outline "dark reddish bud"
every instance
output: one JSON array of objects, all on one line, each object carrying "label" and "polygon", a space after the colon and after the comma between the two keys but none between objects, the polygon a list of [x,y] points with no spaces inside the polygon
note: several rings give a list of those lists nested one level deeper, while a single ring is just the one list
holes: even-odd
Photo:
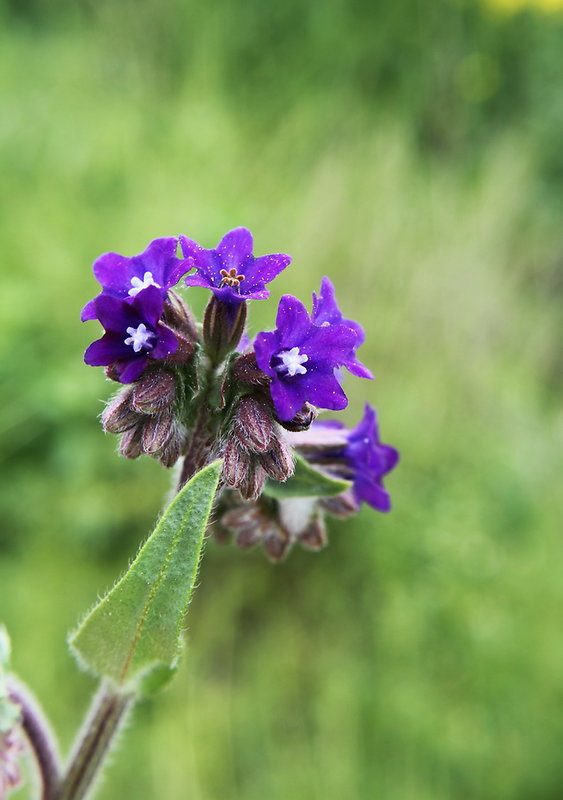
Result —
[{"label": "dark reddish bud", "polygon": [[268,450],[272,445],[274,430],[271,412],[267,405],[256,397],[246,396],[240,402],[236,414],[234,432],[240,443],[253,452],[262,453]]},{"label": "dark reddish bud", "polygon": [[119,377],[119,373],[114,364],[107,366],[103,369],[107,378],[113,381],[120,383]]},{"label": "dark reddish bud", "polygon": [[271,449],[267,452],[257,456],[257,458],[262,467],[269,476],[275,480],[282,482],[286,481],[293,473],[295,468],[292,449],[287,443],[276,436],[273,440]]},{"label": "dark reddish bud", "polygon": [[301,544],[308,549],[315,551],[319,550],[326,546],[327,542],[326,528],[324,522],[321,517],[317,516],[309,523],[309,525],[297,536]]},{"label": "dark reddish bud", "polygon": [[142,425],[138,425],[138,426],[125,432],[121,437],[119,449],[120,454],[126,458],[132,459],[136,459],[143,453],[142,444]]},{"label": "dark reddish bud", "polygon": [[138,411],[147,414],[155,414],[167,407],[171,407],[174,401],[176,392],[176,378],[171,372],[159,369],[155,369],[150,371],[135,384],[132,393],[132,405]]},{"label": "dark reddish bud", "polygon": [[272,561],[277,562],[283,560],[290,550],[292,543],[289,533],[284,529],[277,526],[266,536],[264,543],[264,549],[267,555]]},{"label": "dark reddish bud", "polygon": [[185,428],[177,423],[174,423],[173,430],[170,440],[157,455],[160,462],[167,468],[172,467],[181,455],[184,447],[186,433]]},{"label": "dark reddish bud", "polygon": [[230,486],[238,487],[245,474],[250,467],[251,459],[250,455],[239,443],[232,435],[227,442],[223,456],[223,480]]},{"label": "dark reddish bud", "polygon": [[247,500],[256,500],[260,495],[264,487],[266,479],[266,474],[264,470],[255,458],[251,458],[249,466],[245,473],[242,477],[238,485],[238,489],[242,497]]},{"label": "dark reddish bud", "polygon": [[359,505],[355,498],[352,490],[349,489],[341,494],[333,497],[326,497],[319,500],[319,505],[332,515],[341,518],[346,518],[356,514],[359,509]]},{"label": "dark reddish bud", "polygon": [[181,335],[177,331],[173,331],[178,343],[176,351],[165,359],[166,364],[183,366],[191,361],[194,355],[196,348],[195,344]]},{"label": "dark reddish bud", "polygon": [[178,332],[182,334],[188,341],[199,342],[199,335],[196,321],[192,313],[181,297],[174,292],[169,291],[168,296],[168,300],[164,306],[164,318],[165,322]]},{"label": "dark reddish bud", "polygon": [[302,409],[290,421],[276,420],[287,430],[293,432],[301,432],[307,430],[318,415],[318,410],[308,403],[305,403]]},{"label": "dark reddish bud", "polygon": [[247,313],[247,305],[245,301],[233,305],[221,302],[213,294],[204,312],[203,331],[203,337],[206,350],[212,361],[218,365],[228,353],[235,349],[243,334]]},{"label": "dark reddish bud", "polygon": [[235,361],[233,367],[233,376],[237,381],[261,387],[268,387],[271,380],[258,366],[256,362],[256,358],[254,353],[249,353],[239,356]]},{"label": "dark reddish bud", "polygon": [[142,448],[145,453],[149,455],[157,455],[163,451],[169,443],[174,433],[174,419],[172,409],[168,408],[162,412],[153,416],[147,417],[143,425],[142,434]]},{"label": "dark reddish bud", "polygon": [[124,433],[137,425],[142,417],[131,407],[132,389],[127,389],[116,396],[107,404],[101,416],[102,425],[105,431],[116,434]]}]

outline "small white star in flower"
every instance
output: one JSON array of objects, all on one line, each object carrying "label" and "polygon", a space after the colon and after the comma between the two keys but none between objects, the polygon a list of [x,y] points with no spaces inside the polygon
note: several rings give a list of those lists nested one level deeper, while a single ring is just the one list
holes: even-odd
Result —
[{"label": "small white star in flower", "polygon": [[299,347],[295,346],[291,350],[279,352],[277,356],[283,362],[275,367],[276,371],[281,372],[285,372],[288,376],[292,377],[298,374],[306,374],[307,370],[302,364],[306,363],[309,359],[308,355],[299,353]]},{"label": "small white star in flower", "polygon": [[132,288],[128,291],[128,295],[134,297],[141,291],[146,288],[150,286],[154,286],[157,288],[163,288],[154,281],[152,273],[153,272],[147,271],[144,274],[143,280],[137,277],[132,277],[131,282]]},{"label": "small white star in flower", "polygon": [[127,327],[126,331],[130,336],[123,341],[127,345],[132,346],[135,353],[139,352],[144,348],[151,349],[150,339],[156,335],[152,331],[148,331],[144,323],[140,323],[137,328],[131,327]]}]

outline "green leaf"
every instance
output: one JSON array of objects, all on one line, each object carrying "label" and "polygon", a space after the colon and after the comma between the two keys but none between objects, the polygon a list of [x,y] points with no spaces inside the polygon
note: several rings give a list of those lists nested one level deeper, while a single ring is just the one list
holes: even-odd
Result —
[{"label": "green leaf", "polygon": [[20,711],[19,706],[12,702],[9,698],[6,677],[9,666],[11,649],[10,640],[5,626],[0,624],[0,733],[6,733],[10,731],[18,721],[20,716]]},{"label": "green leaf", "polygon": [[158,689],[173,676],[181,648],[181,633],[184,617],[197,574],[203,540],[223,463],[217,461],[203,469],[191,479],[174,499],[126,573],[109,593],[97,604],[70,638],[70,645],[81,664],[96,675],[111,679],[121,687],[146,693]]},{"label": "green leaf", "polygon": [[335,478],[311,466],[306,460],[299,456],[295,456],[295,471],[292,477],[283,483],[272,480],[268,480],[264,489],[264,494],[277,499],[283,499],[295,497],[323,497],[339,495],[351,486],[349,482]]}]

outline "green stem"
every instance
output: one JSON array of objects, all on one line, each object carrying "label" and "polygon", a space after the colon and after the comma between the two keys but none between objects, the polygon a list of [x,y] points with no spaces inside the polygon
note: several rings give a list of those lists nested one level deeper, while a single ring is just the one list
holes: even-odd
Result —
[{"label": "green stem", "polygon": [[54,800],[81,800],[89,795],[94,786],[106,758],[115,742],[115,738],[133,705],[135,699],[132,695],[121,694],[103,684],[95,697],[82,729],[78,736],[58,793]]}]

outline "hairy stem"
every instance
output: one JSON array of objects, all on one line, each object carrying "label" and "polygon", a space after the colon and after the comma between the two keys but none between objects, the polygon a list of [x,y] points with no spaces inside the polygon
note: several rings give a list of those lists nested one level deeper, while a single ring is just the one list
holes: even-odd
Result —
[{"label": "hairy stem", "polygon": [[100,774],[105,759],[114,744],[115,738],[133,704],[135,698],[131,695],[120,694],[103,684],[94,699],[82,729],[78,736],[59,790],[54,800],[80,800],[88,796]]},{"label": "hairy stem", "polygon": [[60,761],[56,739],[49,722],[32,693],[21,681],[11,676],[8,682],[8,691],[10,699],[20,707],[22,729],[31,748],[41,778],[41,800],[55,800],[60,781]]}]

